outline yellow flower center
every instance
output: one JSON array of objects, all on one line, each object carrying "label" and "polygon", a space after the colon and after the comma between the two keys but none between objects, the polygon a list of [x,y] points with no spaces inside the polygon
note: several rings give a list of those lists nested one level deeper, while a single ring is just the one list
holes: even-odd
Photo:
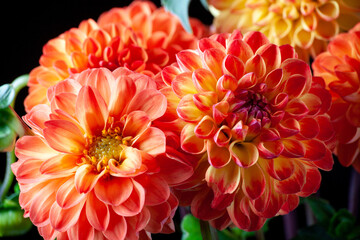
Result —
[{"label": "yellow flower center", "polygon": [[83,161],[85,163],[94,165],[99,172],[103,170],[104,168],[109,169],[108,165],[108,161],[111,159],[117,160],[116,161],[121,164],[121,160],[120,156],[124,146],[127,146],[131,140],[131,137],[122,137],[120,127],[113,128],[115,129],[110,128],[102,131],[102,136],[87,137],[87,143],[86,150],[84,150],[84,154]]}]

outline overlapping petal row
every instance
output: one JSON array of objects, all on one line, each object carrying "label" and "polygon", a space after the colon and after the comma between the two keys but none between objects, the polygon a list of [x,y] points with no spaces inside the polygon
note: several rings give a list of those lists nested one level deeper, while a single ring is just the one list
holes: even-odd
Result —
[{"label": "overlapping petal row", "polygon": [[340,34],[332,41],[328,45],[327,51],[319,55],[314,61],[313,65],[314,74],[323,77],[332,95],[332,106],[329,113],[335,129],[337,142],[335,151],[341,164],[345,166],[352,166],[360,173],[360,79],[360,24],[358,24],[347,33]]},{"label": "overlapping petal row", "polygon": [[231,0],[208,0],[215,17],[214,24],[218,32],[228,32],[236,29],[240,29],[244,32],[253,31],[260,31],[264,33],[271,42],[279,45],[286,44],[290,44],[295,47],[301,59],[308,60],[309,55],[315,56],[325,50],[327,41],[337,35],[340,30],[348,30],[360,21],[360,6],[357,0],[344,1],[340,0],[319,0],[315,1],[305,0],[298,0],[294,1],[286,0],[263,0],[259,1]]},{"label": "overlapping petal row", "polygon": [[231,34],[225,33],[201,39],[196,50],[183,50],[177,54],[177,63],[167,67],[162,71],[162,79],[168,86],[160,90],[168,97],[168,110],[162,119],[181,131],[180,143],[183,150],[200,157],[198,162],[193,163],[195,171],[192,177],[176,188],[176,193],[182,205],[191,205],[192,214],[201,219],[209,220],[214,227],[222,230],[232,222],[240,228],[250,231],[259,229],[267,219],[279,214],[286,214],[298,205],[299,196],[305,197],[317,191],[321,180],[319,169],[330,170],[333,164],[331,149],[334,137],[334,133],[329,116],[325,113],[330,109],[331,95],[325,88],[325,82],[320,77],[312,77],[309,65],[298,59],[294,49],[289,45],[278,46],[273,44],[260,32],[249,32],[243,36],[238,30]]},{"label": "overlapping petal row", "polygon": [[56,38],[49,41],[43,48],[43,54],[40,59],[40,66],[30,72],[29,89],[29,95],[25,101],[25,107],[28,112],[34,105],[46,103],[46,92],[49,87],[75,73],[80,72],[88,68],[94,68],[103,67],[113,70],[118,67],[123,67],[152,76],[157,73],[163,68],[175,60],[175,53],[183,49],[191,49],[196,47],[195,40],[206,33],[207,29],[199,20],[191,19],[194,34],[187,33],[183,28],[178,18],[161,8],[157,9],[153,3],[136,1],[127,7],[121,8],[114,8],[100,16],[97,22],[91,19],[82,21],[78,28],[72,28]]},{"label": "overlapping petal row", "polygon": [[150,233],[167,233],[174,230],[172,218],[179,200],[170,192],[169,186],[185,180],[192,174],[192,167],[181,160],[183,156],[170,145],[166,147],[164,131],[152,126],[152,122],[162,116],[167,108],[165,96],[156,89],[156,83],[145,75],[123,68],[119,68],[112,72],[104,68],[86,70],[49,88],[47,96],[50,104],[41,104],[34,107],[23,119],[33,129],[34,135],[20,138],[16,145],[16,155],[19,160],[11,166],[20,187],[19,202],[25,213],[38,228],[44,239],[151,239]]}]

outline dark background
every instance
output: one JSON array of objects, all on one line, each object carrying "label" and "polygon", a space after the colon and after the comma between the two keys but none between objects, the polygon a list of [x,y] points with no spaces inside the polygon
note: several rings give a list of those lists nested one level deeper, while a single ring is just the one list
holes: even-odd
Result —
[{"label": "dark background", "polygon": [[[0,18],[1,53],[0,58],[0,84],[9,83],[18,76],[29,73],[35,67],[39,65],[38,61],[42,53],[42,47],[49,40],[56,37],[67,30],[73,27],[77,27],[80,22],[85,19],[92,18],[96,20],[101,13],[115,7],[121,7],[129,4],[133,1],[125,0],[106,0],[102,1],[90,0],[64,0],[62,1],[50,0],[48,1],[7,1],[2,3]],[[349,179],[350,179],[351,168],[343,168],[336,161],[333,171],[329,172],[322,172],[323,180],[318,195],[328,200],[337,209],[347,207]],[[275,217],[269,223],[269,230],[266,234],[266,239],[284,239],[283,217]],[[202,6],[199,1],[193,0],[190,6],[190,16],[197,17],[204,23],[209,25],[212,21],[212,17]],[[16,106],[16,110],[20,116],[25,113],[23,107],[22,102],[27,93],[26,87],[20,93]],[[175,240],[181,238],[180,230],[178,225],[176,233],[169,235],[155,235],[152,239],[171,239]],[[42,239],[38,234],[37,230],[35,227],[25,236],[10,238],[8,239]],[[296,211],[299,218],[299,227],[304,226],[304,213],[303,215],[304,208],[300,206]],[[5,155],[1,153],[0,168],[5,169]],[[175,218],[175,222],[179,224],[180,221],[178,213]],[[160,1],[152,0],[156,5],[160,7]],[[0,176],[2,179],[3,170],[1,170]]]}]

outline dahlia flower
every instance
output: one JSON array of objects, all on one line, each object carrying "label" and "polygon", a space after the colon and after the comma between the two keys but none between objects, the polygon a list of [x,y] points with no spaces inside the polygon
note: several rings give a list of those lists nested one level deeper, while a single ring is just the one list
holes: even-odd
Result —
[{"label": "dahlia flower", "polygon": [[48,91],[49,104],[38,104],[23,118],[32,129],[35,135],[22,137],[17,141],[15,153],[19,160],[11,166],[20,186],[19,202],[25,213],[38,228],[40,234],[46,239],[126,239],[151,238],[150,233],[167,233],[174,230],[172,218],[175,212],[178,202],[169,189],[169,184],[183,181],[192,174],[192,168],[181,160],[182,156],[169,146],[165,154],[166,145],[164,132],[152,126],[152,122],[163,115],[166,109],[166,98],[156,88],[155,82],[147,76],[122,68],[117,69],[113,72],[104,68],[86,70],[51,87]]},{"label": "dahlia flower", "polygon": [[360,6],[357,0],[344,1],[342,0],[318,0],[314,1],[308,0],[268,0],[256,1],[234,0],[208,0],[210,6],[215,17],[214,24],[218,32],[228,32],[237,29],[241,29],[243,33],[250,31],[259,31],[265,34],[272,43],[280,45],[285,44],[291,44],[299,54],[300,58],[307,61],[310,54],[314,57],[321,52],[325,50],[327,41],[337,35],[340,30],[348,30],[360,21],[360,14],[359,16]]},{"label": "dahlia flower", "polygon": [[[299,196],[304,197],[317,191],[321,180],[319,169],[330,170],[333,164],[332,154],[327,144],[332,143],[334,134],[329,117],[326,113],[330,107],[331,95],[325,88],[325,82],[320,77],[312,77],[309,65],[297,58],[293,48],[288,45],[279,46],[272,44],[261,32],[249,32],[243,36],[238,30],[231,34],[223,33],[199,40],[197,50],[183,50],[177,54],[177,63],[167,67],[162,71],[163,80],[168,86],[161,90],[167,96],[169,109],[165,115],[174,128],[181,130],[180,144],[184,151],[200,156],[200,160],[194,164],[195,168],[193,176],[175,188],[182,205],[191,205],[192,214],[201,219],[209,220],[214,227],[222,229],[233,223],[240,228],[249,231],[258,230],[267,219],[279,214],[285,214],[294,209],[299,203]],[[182,123],[173,119],[180,118]]]},{"label": "dahlia flower", "polygon": [[78,28],[72,28],[56,38],[49,41],[43,48],[43,53],[40,59],[40,65],[31,71],[29,82],[29,95],[25,100],[25,107],[27,112],[33,107],[39,104],[47,103],[46,92],[49,87],[66,78],[85,69],[103,67],[113,70],[118,67],[125,67],[131,70],[152,76],[158,73],[162,68],[175,61],[175,53],[183,49],[195,48],[197,36],[202,36],[206,31],[205,27],[199,20],[191,19],[194,34],[187,33],[183,28],[178,18],[161,8],[157,9],[153,3],[136,1],[129,6],[122,8],[114,8],[100,16],[97,22],[91,19],[82,21]]},{"label": "dahlia flower", "polygon": [[359,46],[360,40],[360,24],[358,24],[347,33],[338,34],[329,44],[326,52],[319,55],[314,61],[313,65],[314,74],[323,77],[332,95],[332,106],[329,112],[332,121],[336,132],[336,147],[335,152],[341,164],[345,166],[352,166],[360,173],[360,83],[359,79],[360,73],[360,50]]}]

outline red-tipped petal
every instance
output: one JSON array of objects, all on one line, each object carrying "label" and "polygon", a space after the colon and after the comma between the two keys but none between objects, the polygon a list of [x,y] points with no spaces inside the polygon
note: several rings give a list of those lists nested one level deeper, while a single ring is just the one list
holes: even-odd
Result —
[{"label": "red-tipped petal", "polygon": [[259,153],[255,145],[251,143],[236,141],[234,141],[230,144],[229,149],[231,154],[237,165],[241,167],[249,167],[255,164],[257,161],[259,157]]},{"label": "red-tipped petal", "polygon": [[191,153],[198,154],[196,153],[201,153],[206,150],[205,145],[205,144],[203,139],[197,137],[194,132],[195,127],[196,126],[192,124],[188,124],[186,125],[185,125],[181,132],[181,136],[180,138],[181,144],[181,148],[185,151]]},{"label": "red-tipped petal", "polygon": [[231,156],[229,151],[227,147],[220,147],[216,145],[213,141],[208,141],[207,144],[208,161],[213,167],[218,168],[224,167],[227,163],[228,164],[231,159]]},{"label": "red-tipped petal", "polygon": [[242,189],[247,197],[251,199],[255,199],[262,195],[265,189],[265,177],[263,172],[260,167],[256,164],[246,169],[245,168],[241,171],[243,181],[242,185]]},{"label": "red-tipped petal", "polygon": [[205,177],[206,181],[209,183],[215,184],[221,192],[225,194],[228,193],[232,193],[238,188],[240,181],[240,168],[233,163],[234,162],[229,162],[227,165],[221,168],[217,168],[210,166],[206,172]]}]

